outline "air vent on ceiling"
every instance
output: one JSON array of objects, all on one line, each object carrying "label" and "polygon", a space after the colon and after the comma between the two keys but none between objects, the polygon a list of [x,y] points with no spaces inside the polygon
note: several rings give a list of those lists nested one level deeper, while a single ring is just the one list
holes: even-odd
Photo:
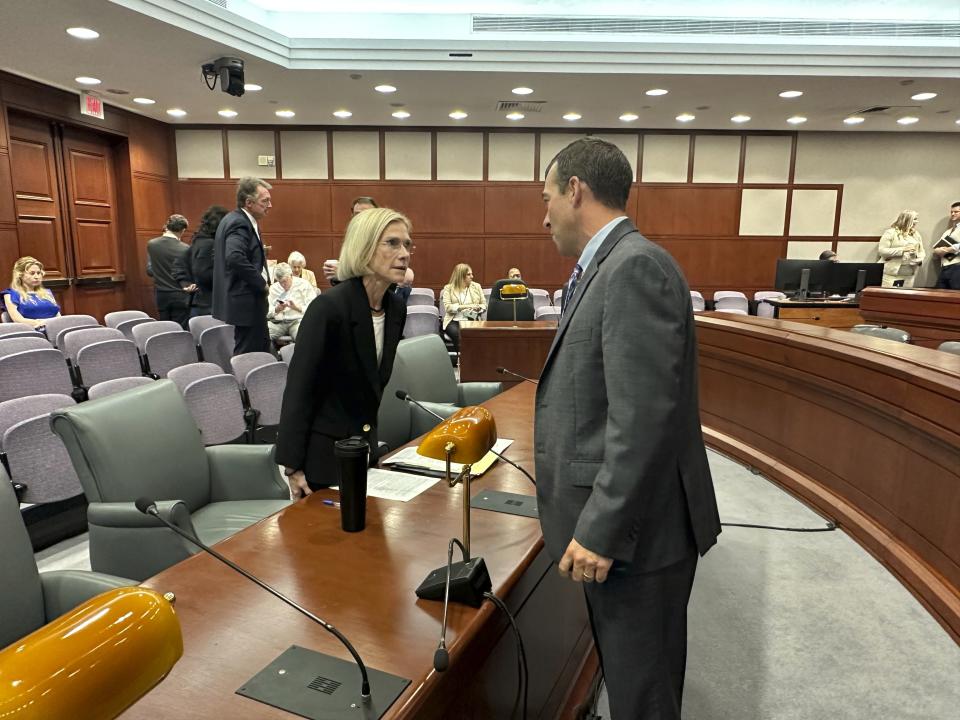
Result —
[{"label": "air vent on ceiling", "polygon": [[227,9],[227,0],[206,0],[209,2],[222,8]]},{"label": "air vent on ceiling", "polygon": [[885,114],[892,110],[898,111],[909,110],[915,110],[920,107],[916,105],[911,105],[907,106],[871,106],[852,113],[853,115],[874,114]]},{"label": "air vent on ceiling", "polygon": [[472,20],[473,33],[537,33],[600,34],[733,35],[866,37],[911,37],[956,38],[960,33],[960,23],[916,23],[801,20],[676,18],[600,17],[522,16],[508,15],[473,15]]},{"label": "air vent on ceiling", "polygon": [[510,112],[514,111],[540,113],[542,110],[543,105],[545,105],[545,101],[499,101],[496,108],[498,112]]}]

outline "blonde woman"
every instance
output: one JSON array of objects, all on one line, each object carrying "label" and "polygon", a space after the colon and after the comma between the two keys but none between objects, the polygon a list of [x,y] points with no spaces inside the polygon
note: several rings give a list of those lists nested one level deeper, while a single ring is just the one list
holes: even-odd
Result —
[{"label": "blonde woman", "polygon": [[478,319],[486,309],[486,303],[482,288],[479,284],[473,281],[473,272],[469,265],[462,263],[455,266],[449,282],[442,290],[441,298],[444,308],[443,329],[453,342],[455,350],[459,350],[460,340],[460,329],[459,325],[462,320],[469,320]]},{"label": "blonde woman", "polygon": [[878,251],[880,258],[884,263],[882,283],[883,287],[898,287],[909,288],[913,287],[917,268],[922,264],[925,254],[920,233],[916,229],[919,214],[915,211],[906,210],[901,212],[893,224],[884,232],[879,241]]},{"label": "blonde woman", "polygon": [[38,329],[43,328],[47,320],[60,315],[60,309],[52,293],[43,286],[44,267],[42,263],[34,257],[27,256],[18,259],[14,265],[10,287],[2,291],[4,306],[12,321],[26,324]]}]

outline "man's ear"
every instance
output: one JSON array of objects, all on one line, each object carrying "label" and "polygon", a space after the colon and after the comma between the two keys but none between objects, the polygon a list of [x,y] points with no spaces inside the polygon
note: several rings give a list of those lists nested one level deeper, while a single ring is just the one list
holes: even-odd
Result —
[{"label": "man's ear", "polygon": [[568,182],[572,205],[576,208],[582,204],[584,186],[578,176],[572,176]]}]

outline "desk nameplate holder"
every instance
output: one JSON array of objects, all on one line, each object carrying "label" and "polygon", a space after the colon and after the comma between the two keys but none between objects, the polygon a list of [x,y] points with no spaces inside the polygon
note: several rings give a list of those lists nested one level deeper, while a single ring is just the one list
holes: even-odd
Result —
[{"label": "desk nameplate holder", "polygon": [[237,690],[237,694],[310,720],[379,720],[410,684],[409,680],[367,667],[371,690],[371,700],[364,704],[360,697],[361,676],[356,664],[301,647],[293,645]]},{"label": "desk nameplate holder", "polygon": [[538,519],[537,497],[495,490],[483,490],[474,495],[471,501],[471,507],[479,509]]}]

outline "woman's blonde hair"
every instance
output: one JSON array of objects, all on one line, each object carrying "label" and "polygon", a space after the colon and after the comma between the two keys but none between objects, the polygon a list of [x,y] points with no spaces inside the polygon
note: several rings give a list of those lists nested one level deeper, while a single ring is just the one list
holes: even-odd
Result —
[{"label": "woman's blonde hair", "polygon": [[470,284],[467,281],[467,274],[473,271],[467,263],[458,263],[455,267],[451,275],[449,284],[455,289],[462,290],[468,288]]},{"label": "woman's blonde hair", "polygon": [[[18,259],[13,266],[12,276],[10,287],[26,300],[30,291],[23,282],[23,276],[30,267],[37,264],[43,272],[44,268],[43,263],[31,256],[25,256]],[[54,299],[52,293],[42,286],[42,280],[41,283],[34,292],[39,296],[50,300]]]},{"label": "woman's blonde hair", "polygon": [[919,215],[918,211],[904,210],[898,216],[891,227],[896,229],[905,234],[910,234],[913,229],[913,225]]},{"label": "woman's blonde hair", "polygon": [[355,277],[360,277],[370,273],[370,265],[381,237],[389,225],[395,222],[405,223],[408,233],[413,230],[409,218],[394,210],[386,208],[372,208],[354,216],[348,225],[341,250],[337,272],[338,280],[343,281]]}]

